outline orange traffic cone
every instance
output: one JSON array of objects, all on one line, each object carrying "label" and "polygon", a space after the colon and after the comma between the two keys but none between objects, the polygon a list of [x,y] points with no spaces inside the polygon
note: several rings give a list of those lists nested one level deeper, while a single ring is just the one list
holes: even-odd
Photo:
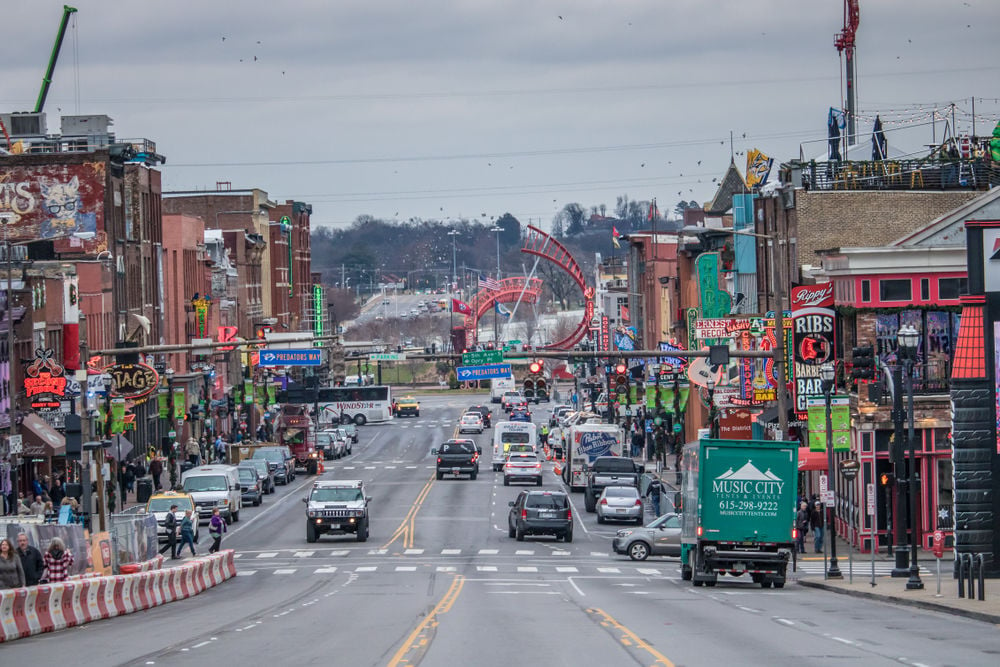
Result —
[{"label": "orange traffic cone", "polygon": [[322,460],[318,460],[318,473],[321,474],[325,473],[325,468],[324,464]]}]

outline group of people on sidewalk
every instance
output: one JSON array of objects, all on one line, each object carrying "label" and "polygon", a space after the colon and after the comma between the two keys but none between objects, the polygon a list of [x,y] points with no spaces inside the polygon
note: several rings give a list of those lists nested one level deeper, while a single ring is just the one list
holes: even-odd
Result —
[{"label": "group of people on sidewalk", "polygon": [[[199,520],[191,510],[186,510],[182,519],[178,522],[176,515],[179,505],[173,504],[166,516],[164,526],[168,543],[159,551],[162,555],[169,549],[171,559],[176,560],[181,556],[185,546],[189,548],[192,557],[196,556],[194,537],[195,529],[195,522]],[[216,507],[209,522],[209,534],[213,540],[213,544],[209,549],[209,553],[215,553],[220,550],[223,533],[227,532],[227,524]],[[181,540],[178,548],[178,536]]]},{"label": "group of people on sidewalk", "polygon": [[805,543],[807,534],[811,532],[813,536],[814,553],[823,553],[824,521],[824,507],[818,496],[814,495],[809,500],[799,497],[799,508],[796,515],[796,544],[798,553],[802,554],[806,553]]},{"label": "group of people on sidewalk", "polygon": [[24,532],[17,536],[17,547],[13,545],[9,539],[0,539],[0,589],[18,588],[37,585],[41,583],[56,583],[68,580],[70,569],[74,563],[73,553],[66,548],[64,542],[58,538],[53,538],[44,554],[29,543],[28,537]]}]

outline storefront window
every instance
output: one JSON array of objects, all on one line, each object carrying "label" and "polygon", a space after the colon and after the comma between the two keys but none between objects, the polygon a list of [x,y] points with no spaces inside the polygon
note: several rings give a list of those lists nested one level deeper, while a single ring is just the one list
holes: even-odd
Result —
[{"label": "storefront window", "polygon": [[940,458],[936,460],[937,470],[937,500],[936,504],[937,514],[935,521],[932,525],[936,525],[937,529],[948,530],[953,529],[953,503],[954,499],[953,484],[953,463],[951,458]]}]

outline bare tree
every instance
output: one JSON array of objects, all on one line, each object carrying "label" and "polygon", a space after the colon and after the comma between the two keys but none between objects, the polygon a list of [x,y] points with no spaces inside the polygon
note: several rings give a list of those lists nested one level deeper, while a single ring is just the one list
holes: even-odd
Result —
[{"label": "bare tree", "polygon": [[553,300],[559,304],[560,309],[564,310],[569,308],[570,299],[577,288],[575,283],[566,272],[552,262],[545,261],[539,263],[538,272],[542,277],[544,286],[551,292]]},{"label": "bare tree", "polygon": [[578,324],[573,317],[564,315],[558,317],[552,331],[553,342],[561,341],[573,334]]}]

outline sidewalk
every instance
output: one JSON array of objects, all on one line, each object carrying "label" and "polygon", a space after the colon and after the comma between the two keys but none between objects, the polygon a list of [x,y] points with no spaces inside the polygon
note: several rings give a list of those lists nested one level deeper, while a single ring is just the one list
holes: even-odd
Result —
[{"label": "sidewalk", "polygon": [[[952,577],[953,562],[951,554],[947,553],[941,563],[941,596],[937,595],[936,559],[929,551],[919,550],[920,577],[925,587],[919,590],[906,590],[907,577],[895,578],[884,574],[887,567],[895,561],[882,550],[875,556],[876,568],[875,587],[871,583],[871,554],[854,552],[854,582],[849,584],[848,569],[848,544],[837,538],[838,564],[844,579],[825,579],[822,573],[797,571],[794,575],[799,585],[820,590],[946,613],[991,623],[1000,623],[1000,581],[986,579],[986,600],[969,599],[967,589],[965,598],[958,598],[958,581]],[[823,563],[823,554],[799,554],[798,563]]]}]

